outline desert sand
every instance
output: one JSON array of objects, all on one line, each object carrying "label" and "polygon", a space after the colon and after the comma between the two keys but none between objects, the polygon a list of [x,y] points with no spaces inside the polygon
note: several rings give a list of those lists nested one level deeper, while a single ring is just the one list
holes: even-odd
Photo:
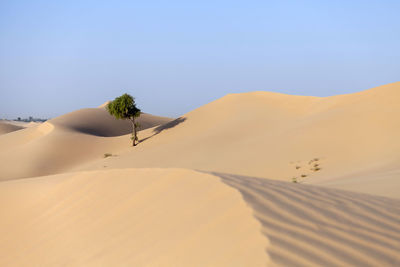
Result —
[{"label": "desert sand", "polygon": [[22,129],[26,128],[25,127],[17,125],[12,124],[10,121],[2,120],[0,120],[0,135],[2,135],[11,132],[16,131]]},{"label": "desert sand", "polygon": [[85,172],[7,181],[0,186],[1,214],[9,214],[0,221],[0,250],[2,254],[0,266],[58,266],[62,265],[79,266],[244,266],[263,266],[268,257],[264,250],[268,241],[260,232],[261,225],[252,215],[252,211],[243,201],[239,192],[225,185],[213,176],[188,170],[170,169],[126,169]]},{"label": "desert sand", "polygon": [[18,121],[4,120],[0,120],[0,135],[15,131],[22,129],[33,127],[37,126],[41,124],[40,122],[28,122]]},{"label": "desert sand", "polygon": [[145,113],[140,119],[139,146],[130,148],[130,122],[112,119],[103,106],[75,111],[35,126],[0,135],[0,266],[317,266],[400,266],[400,104],[400,83],[394,83],[353,94],[326,97],[296,96],[267,92],[231,94],[192,111],[174,120]]},{"label": "desert sand", "polygon": [[[100,159],[104,157],[104,153],[112,152],[129,146],[131,142],[128,136],[124,136],[132,131],[130,122],[122,120],[116,120],[103,108],[89,108],[72,112],[50,120],[37,126],[24,129],[14,133],[2,136],[0,143],[1,150],[0,155],[0,162],[4,163],[0,172],[0,180],[5,180],[17,178],[23,178],[58,173],[67,171],[73,167],[95,159]],[[170,118],[155,116],[148,114],[142,114],[139,120],[142,130],[171,121]]]}]

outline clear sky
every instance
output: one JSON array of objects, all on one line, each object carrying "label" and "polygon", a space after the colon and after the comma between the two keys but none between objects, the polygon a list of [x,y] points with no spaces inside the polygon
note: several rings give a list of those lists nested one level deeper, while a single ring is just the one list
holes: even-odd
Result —
[{"label": "clear sky", "polygon": [[400,80],[400,0],[348,0],[288,1],[284,0],[208,1],[151,1],[84,1],[40,1],[0,0],[0,118],[33,117],[54,117],[80,108],[95,107],[126,92],[135,96],[139,106],[143,111],[159,115],[178,116],[229,93],[265,90],[292,94],[326,96],[358,91]]}]

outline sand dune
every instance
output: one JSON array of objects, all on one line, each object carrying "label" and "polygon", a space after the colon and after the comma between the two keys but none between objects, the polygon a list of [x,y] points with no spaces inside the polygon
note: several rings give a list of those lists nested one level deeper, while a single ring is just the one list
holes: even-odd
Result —
[{"label": "sand dune", "polygon": [[[152,167],[175,167],[232,173],[257,177],[269,177],[290,182],[293,178],[302,183],[311,183],[398,198],[400,189],[398,178],[400,160],[398,153],[400,146],[398,139],[400,132],[399,113],[400,83],[394,83],[354,94],[335,96],[326,98],[288,95],[266,92],[258,92],[228,95],[193,111],[173,121],[145,114],[142,118],[141,144],[133,149],[129,149],[129,136],[119,136],[130,132],[130,122],[113,119],[103,108],[85,109],[73,112],[48,121],[56,129],[50,134],[42,136],[35,130],[22,130],[0,138],[1,153],[0,160],[6,167],[0,171],[0,180],[51,174],[74,170],[87,170],[109,168]],[[358,182],[352,183],[348,177],[356,181],[369,178],[367,186],[358,186]],[[102,159],[103,153],[113,153],[119,156]],[[19,168],[12,167],[17,160],[20,164]],[[383,177],[393,182],[381,183]],[[39,135],[38,140],[26,142]],[[144,128],[162,124],[153,128]],[[12,152],[5,148],[12,148]]]},{"label": "sand dune", "polygon": [[133,169],[103,171],[66,174],[0,182],[0,266],[265,266],[268,261],[268,255],[264,251],[269,242],[260,232],[261,225],[252,215],[252,210],[246,205],[238,191],[227,186],[214,176],[189,170]]},{"label": "sand dune", "polygon": [[[381,183],[381,173],[386,170],[399,169],[400,163],[399,153],[400,149],[400,106],[398,102],[400,98],[400,82],[375,88],[358,93],[324,98],[286,95],[277,93],[259,92],[229,95],[197,109],[166,125],[141,132],[142,141],[138,147],[121,154],[118,159],[108,159],[89,166],[84,166],[83,169],[94,169],[106,166],[115,168],[130,167],[180,167],[210,171],[224,172],[259,177],[267,177],[290,182],[294,177],[300,182],[335,186],[331,179],[343,179],[348,176],[362,180],[368,174],[368,186],[361,187],[358,191],[392,197],[399,197],[400,187],[398,172],[385,172],[385,177],[396,183]],[[338,186],[346,190],[346,185]]]},{"label": "sand dune", "polygon": [[[59,173],[70,170],[73,167],[97,159],[102,159],[105,153],[114,153],[119,150],[129,148],[130,144],[129,136],[124,136],[124,134],[131,132],[131,126],[129,122],[115,119],[107,113],[105,109],[98,108],[94,109],[84,109],[73,112],[67,114],[48,121],[42,124],[5,135],[0,138],[0,161],[3,165],[0,171],[0,180],[38,176]],[[139,120],[142,129],[170,121],[171,119],[163,117],[159,117],[148,114],[143,114]],[[105,138],[108,136],[116,136],[113,138]]]},{"label": "sand dune", "polygon": [[210,174],[178,169],[125,169],[115,170],[83,172],[1,182],[0,187],[0,236],[1,266],[61,266],[95,266],[104,265],[133,266],[366,266],[398,266],[400,262],[400,204],[399,200],[305,185],[219,173]]},{"label": "sand dune", "polygon": [[248,204],[253,208],[255,217],[261,222],[263,227],[262,232],[268,239],[270,243],[267,250],[272,263],[281,266],[399,266],[400,258],[400,200],[319,187],[235,175],[215,173],[225,183],[239,190]]},{"label": "sand dune", "polygon": [[24,128],[24,127],[11,124],[6,121],[0,121],[0,135],[6,134],[7,133],[19,130]]},{"label": "sand dune", "polygon": [[266,92],[231,94],[199,108],[175,120],[144,114],[141,118],[140,144],[131,148],[129,136],[131,129],[129,122],[114,120],[103,107],[74,111],[41,124],[0,135],[0,266],[284,266],[400,266],[400,260],[400,125],[400,83],[393,83],[354,94],[326,97],[295,96]]}]

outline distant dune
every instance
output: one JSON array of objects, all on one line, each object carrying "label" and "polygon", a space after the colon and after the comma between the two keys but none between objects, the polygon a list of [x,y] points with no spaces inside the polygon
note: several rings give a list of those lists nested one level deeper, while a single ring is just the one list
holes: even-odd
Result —
[{"label": "distant dune", "polygon": [[104,107],[78,110],[25,129],[21,129],[0,135],[0,266],[207,266],[400,266],[400,87],[400,81],[353,94],[326,97],[296,96],[267,92],[231,94],[174,119],[144,114],[140,117],[139,145],[132,148],[130,140],[131,126],[129,121],[116,120],[108,114]]},{"label": "distant dune", "polygon": [[[131,142],[127,133],[131,133],[132,129],[130,122],[121,120],[115,120],[104,108],[95,108],[93,109],[83,109],[66,114],[48,121],[35,127],[31,127],[14,133],[8,134],[0,139],[0,146],[2,149],[0,153],[0,161],[4,164],[0,171],[0,180],[6,180],[11,179],[45,175],[64,172],[69,170],[73,167],[98,159],[102,159],[105,153],[112,153],[129,147]],[[139,120],[141,130],[158,125],[173,120],[169,118],[155,116],[148,114],[142,114]],[[105,138],[110,136],[114,138]]]},{"label": "distant dune", "polygon": [[9,121],[4,121],[0,120],[0,135],[2,135],[11,132],[19,130],[24,128],[25,127],[15,125],[8,122]]},{"label": "distant dune", "polygon": [[41,124],[41,122],[28,122],[20,121],[4,120],[0,120],[0,135],[12,132],[23,129],[37,126]]}]

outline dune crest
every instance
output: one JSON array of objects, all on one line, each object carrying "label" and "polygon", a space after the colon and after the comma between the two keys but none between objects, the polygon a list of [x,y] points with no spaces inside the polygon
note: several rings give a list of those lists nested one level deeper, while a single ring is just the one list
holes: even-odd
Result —
[{"label": "dune crest", "polygon": [[100,105],[96,108],[106,108],[106,106],[112,101],[107,101],[101,105]]},{"label": "dune crest", "polygon": [[48,134],[54,130],[54,125],[49,122],[45,122],[39,125],[37,125],[37,130],[41,132],[44,135]]}]

